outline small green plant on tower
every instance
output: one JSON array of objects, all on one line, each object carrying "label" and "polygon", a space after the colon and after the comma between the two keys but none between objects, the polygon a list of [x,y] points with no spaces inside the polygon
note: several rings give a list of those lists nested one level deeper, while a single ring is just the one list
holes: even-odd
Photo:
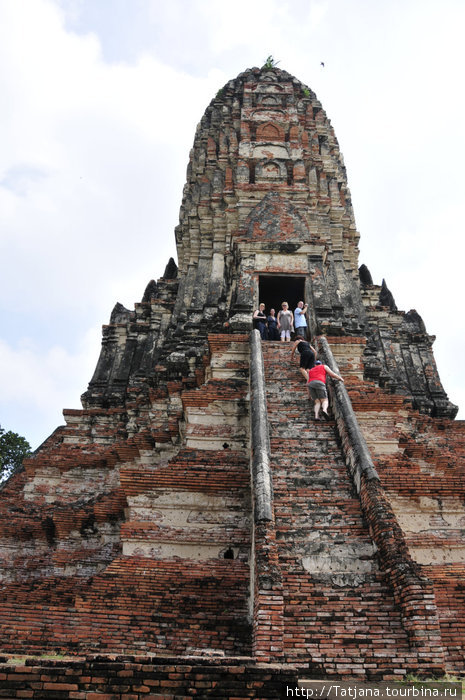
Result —
[{"label": "small green plant on tower", "polygon": [[271,69],[277,66],[279,62],[280,61],[276,61],[272,55],[269,55],[266,60],[263,66],[261,67],[264,69]]}]

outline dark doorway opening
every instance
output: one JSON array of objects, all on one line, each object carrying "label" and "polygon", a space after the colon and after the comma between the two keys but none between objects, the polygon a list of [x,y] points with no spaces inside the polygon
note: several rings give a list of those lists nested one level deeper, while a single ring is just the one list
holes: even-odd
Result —
[{"label": "dark doorway opening", "polygon": [[275,308],[276,316],[281,309],[281,303],[285,301],[289,304],[289,308],[293,313],[297,305],[298,301],[305,301],[305,278],[297,276],[265,275],[259,275],[259,296],[258,303],[265,303],[265,311],[268,315],[270,308]]}]

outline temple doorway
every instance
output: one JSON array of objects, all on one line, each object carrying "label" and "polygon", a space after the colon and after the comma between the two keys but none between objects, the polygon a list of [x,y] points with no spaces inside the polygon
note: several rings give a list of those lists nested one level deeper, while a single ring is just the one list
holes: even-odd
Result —
[{"label": "temple doorway", "polygon": [[259,294],[258,303],[264,303],[267,315],[269,312],[270,308],[274,308],[277,316],[283,301],[288,302],[290,311],[294,312],[299,300],[305,301],[305,277],[301,276],[261,275],[259,275]]}]

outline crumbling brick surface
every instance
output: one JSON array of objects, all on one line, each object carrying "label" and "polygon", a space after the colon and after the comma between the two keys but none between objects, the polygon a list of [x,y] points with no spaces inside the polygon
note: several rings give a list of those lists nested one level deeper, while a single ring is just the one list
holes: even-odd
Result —
[{"label": "crumbling brick surface", "polygon": [[242,593],[242,588],[247,588],[249,573],[247,564],[239,561],[198,562],[187,559],[180,561],[156,561],[144,558],[127,557],[116,559],[102,574],[85,583],[76,579],[42,579],[39,584],[5,586],[2,592],[0,619],[2,630],[1,646],[4,651],[83,650],[96,648],[109,651],[139,650],[185,652],[190,648],[222,650],[226,653],[246,653],[249,649],[250,630],[247,621],[246,601]]},{"label": "crumbling brick surface", "polygon": [[[465,422],[422,415],[412,408],[411,401],[391,394],[370,382],[360,380],[361,353],[357,362],[353,341],[351,357],[347,355],[346,349],[352,340],[331,338],[331,345],[337,361],[344,374],[354,408],[372,454],[387,498],[402,531],[402,536],[409,554],[423,576],[430,581],[431,590],[429,595],[434,596],[447,668],[453,672],[462,672],[465,660],[464,634],[465,600],[463,581],[465,561],[465,541],[463,536],[465,521],[464,493],[465,485]],[[413,606],[412,615],[418,617],[418,604]]]},{"label": "crumbling brick surface", "polygon": [[[212,337],[214,363],[228,373],[221,381],[212,379],[198,389],[182,392],[182,383],[169,382],[166,393],[154,395],[155,402],[173,395],[185,409],[185,435],[209,435],[204,449],[181,448],[171,443],[163,450],[155,449],[150,423],[128,440],[113,440],[113,445],[89,444],[84,433],[82,443],[66,444],[57,439],[26,463],[26,470],[9,481],[2,490],[2,558],[6,564],[0,602],[0,645],[3,650],[127,650],[186,652],[191,648],[220,650],[228,654],[250,654],[251,635],[248,608],[250,537],[250,479],[246,449],[232,449],[226,442],[231,423],[237,442],[247,444],[247,382],[233,375],[244,371],[243,353],[236,369],[227,349],[233,344],[232,358],[237,357],[244,338]],[[205,410],[200,417],[191,410],[199,405]],[[211,449],[215,437],[221,449]],[[85,409],[99,416],[102,409]],[[180,430],[179,416],[175,420],[177,434]],[[225,417],[222,405],[229,407]]]},{"label": "crumbling brick surface", "polygon": [[6,657],[0,657],[0,696],[12,700],[18,698],[60,698],[64,700],[138,700],[143,697],[149,700],[193,700],[197,698],[218,698],[244,700],[251,698],[277,700],[286,697],[288,687],[295,693],[299,676],[294,667],[258,664],[252,658],[211,658],[192,655],[183,657],[168,656],[164,658],[145,656],[133,656],[125,654],[106,657],[102,655],[77,659],[51,660],[29,659],[22,666]]}]

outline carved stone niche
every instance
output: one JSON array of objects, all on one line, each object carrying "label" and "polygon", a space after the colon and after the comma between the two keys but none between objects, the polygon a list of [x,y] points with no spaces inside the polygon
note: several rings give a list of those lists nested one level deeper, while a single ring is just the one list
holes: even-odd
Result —
[{"label": "carved stone niche", "polygon": [[273,160],[271,161],[264,161],[256,165],[255,178],[257,182],[267,182],[271,181],[278,182],[287,182],[287,171],[284,163]]},{"label": "carved stone niche", "polygon": [[277,96],[268,94],[262,95],[257,95],[257,102],[260,106],[277,107],[281,107],[281,98]]},{"label": "carved stone niche", "polygon": [[269,142],[284,141],[285,139],[284,130],[279,126],[271,122],[267,122],[262,124],[257,127],[256,138],[257,141],[264,141]]}]

